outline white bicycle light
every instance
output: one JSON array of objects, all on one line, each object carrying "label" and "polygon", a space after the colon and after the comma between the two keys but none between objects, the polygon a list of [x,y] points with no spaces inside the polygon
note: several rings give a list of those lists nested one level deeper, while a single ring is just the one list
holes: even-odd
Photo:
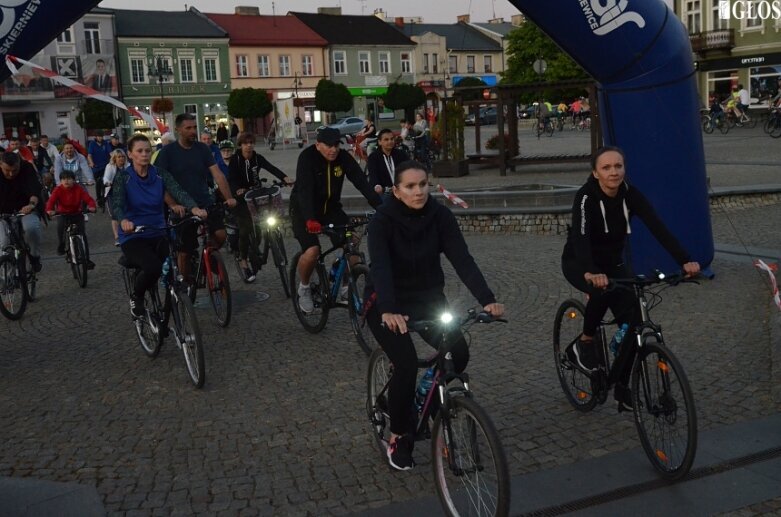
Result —
[{"label": "white bicycle light", "polygon": [[447,324],[451,323],[453,319],[453,315],[449,312],[445,312],[440,316],[440,320],[443,324]]},{"label": "white bicycle light", "polygon": [[275,217],[273,216],[269,216],[266,220],[267,225],[270,226],[275,226],[277,223],[277,221]]}]

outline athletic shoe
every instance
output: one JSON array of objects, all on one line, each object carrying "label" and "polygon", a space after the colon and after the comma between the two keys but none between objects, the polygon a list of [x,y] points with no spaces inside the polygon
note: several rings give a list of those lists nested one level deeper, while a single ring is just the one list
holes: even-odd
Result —
[{"label": "athletic shoe", "polygon": [[87,269],[90,270],[94,270],[96,265],[95,264],[93,261],[89,260],[87,260]]},{"label": "athletic shoe", "polygon": [[41,271],[42,269],[42,265],[40,257],[30,255],[30,261],[34,272],[37,273]]},{"label": "athletic shoe", "polygon": [[631,412],[633,410],[632,393],[631,389],[617,382],[614,392],[614,397],[617,402],[618,406],[618,411],[621,412],[627,411]]},{"label": "athletic shoe", "polygon": [[119,248],[120,244],[119,240],[115,240],[114,242],[114,246]]},{"label": "athletic shoe", "polygon": [[596,350],[597,341],[595,340],[588,342],[584,342],[579,339],[566,349],[566,354],[569,361],[585,371],[593,371],[597,369],[598,365]]},{"label": "athletic shoe", "polygon": [[298,299],[299,307],[303,313],[311,313],[314,309],[314,305],[310,286],[299,285],[298,289],[298,293],[299,301]]},{"label": "athletic shoe", "polygon": [[244,268],[243,273],[244,271],[244,279],[246,283],[251,283],[255,281],[256,277],[256,276],[252,271],[250,268]]},{"label": "athletic shoe", "polygon": [[397,438],[395,442],[389,444],[387,448],[387,455],[390,466],[397,470],[411,470],[414,466],[414,462],[412,458],[412,452],[414,443],[411,436],[407,435],[404,435]]},{"label": "athletic shoe", "polygon": [[131,315],[136,319],[143,317],[145,314],[144,299],[141,297],[131,296],[130,301]]}]

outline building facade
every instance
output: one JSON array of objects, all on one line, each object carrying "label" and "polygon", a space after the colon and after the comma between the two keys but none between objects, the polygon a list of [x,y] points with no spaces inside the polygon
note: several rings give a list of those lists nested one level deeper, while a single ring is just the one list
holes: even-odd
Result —
[{"label": "building facade", "polygon": [[[184,112],[195,114],[200,131],[206,127],[215,131],[219,123],[231,124],[227,112],[227,100],[231,90],[227,33],[191,7],[187,12],[115,10],[118,59],[124,103],[152,114],[167,126],[172,128],[175,115]],[[126,116],[126,133],[142,132],[156,139],[160,136],[156,128],[149,128],[144,121]],[[169,113],[152,113],[152,104],[155,98],[169,98],[173,103],[173,111]]]},{"label": "building facade", "polygon": [[[29,67],[20,67],[20,73],[10,77],[0,85],[0,132],[7,137],[16,136],[22,138],[44,134],[55,140],[64,134],[82,141],[86,140],[87,134],[76,121],[84,101],[83,96],[74,90],[33,73]],[[34,63],[113,97],[120,96],[115,47],[114,16],[112,10],[96,8],[86,14],[29,60]],[[112,130],[115,128],[101,128],[105,130]]]}]

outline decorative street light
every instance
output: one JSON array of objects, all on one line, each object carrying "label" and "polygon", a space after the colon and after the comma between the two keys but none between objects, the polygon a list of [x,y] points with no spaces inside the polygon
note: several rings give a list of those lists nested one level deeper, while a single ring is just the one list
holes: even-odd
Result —
[{"label": "decorative street light", "polygon": [[301,101],[298,98],[298,88],[303,86],[303,82],[299,76],[299,72],[295,72],[294,77],[293,85],[294,91],[294,105],[296,108],[296,115],[299,116],[299,106],[301,105]]},{"label": "decorative street light", "polygon": [[164,62],[162,58],[159,55],[156,60],[155,67],[149,64],[148,73],[150,77],[155,77],[160,86],[160,91],[161,99],[164,98],[163,91],[163,84],[168,81],[173,74],[172,69],[168,67],[167,62]]}]

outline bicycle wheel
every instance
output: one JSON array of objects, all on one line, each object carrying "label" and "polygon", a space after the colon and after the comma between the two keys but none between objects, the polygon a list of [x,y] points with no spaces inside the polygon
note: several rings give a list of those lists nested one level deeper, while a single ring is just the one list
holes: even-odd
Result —
[{"label": "bicycle wheel", "polygon": [[279,274],[283,289],[287,298],[291,297],[291,291],[287,271],[288,264],[284,242],[280,231],[278,229],[272,231],[270,234],[270,240],[269,242],[274,262]]},{"label": "bicycle wheel", "polygon": [[694,460],[697,446],[697,423],[693,395],[685,373],[680,363],[665,346],[654,341],[646,340],[634,363],[632,371],[632,397],[636,427],[644,450],[654,468],[667,480],[678,480],[688,473]]},{"label": "bicycle wheel", "polygon": [[553,337],[554,359],[559,380],[565,395],[572,406],[579,411],[586,412],[592,410],[598,402],[594,387],[590,377],[570,362],[565,353],[567,347],[576,341],[582,333],[583,320],[585,309],[584,305],[579,301],[574,299],[568,299],[560,305],[555,316]]},{"label": "bicycle wheel", "polygon": [[744,126],[752,129],[756,127],[758,123],[758,119],[757,121],[758,116],[754,114],[754,116],[743,122]]},{"label": "bicycle wheel", "polygon": [[775,117],[771,115],[765,122],[763,125],[763,131],[767,134],[769,134],[771,130],[774,126],[775,124]]},{"label": "bicycle wheel", "polygon": [[438,495],[446,514],[452,516],[473,515],[506,516],[509,510],[510,498],[509,473],[505,456],[495,427],[483,409],[471,398],[459,396],[449,398],[446,419],[440,410],[435,420],[432,433],[432,462]]},{"label": "bicycle wheel", "polygon": [[211,261],[211,273],[206,280],[206,286],[208,290],[211,303],[215,313],[218,325],[225,328],[230,322],[232,310],[232,297],[229,276],[221,254],[217,250],[212,250],[209,254]]},{"label": "bicycle wheel", "polygon": [[319,333],[325,326],[327,322],[329,310],[328,289],[329,287],[323,265],[317,263],[310,279],[310,286],[312,299],[314,308],[311,312],[304,312],[301,308],[299,302],[298,288],[301,282],[298,272],[298,262],[302,252],[298,252],[294,257],[291,264],[290,275],[291,297],[295,313],[305,330],[311,333]]},{"label": "bicycle wheel", "polygon": [[71,246],[74,254],[72,258],[72,266],[76,275],[76,279],[80,287],[83,288],[87,286],[87,261],[82,235],[75,235],[71,237]]},{"label": "bicycle wheel", "polygon": [[352,279],[348,284],[348,311],[353,332],[359,345],[367,356],[378,346],[363,315],[365,288],[369,273],[368,267],[362,264],[358,264],[352,268]]},{"label": "bicycle wheel", "polygon": [[175,329],[175,337],[178,345],[182,350],[185,359],[187,372],[192,382],[197,388],[201,388],[205,381],[205,362],[201,334],[193,306],[186,293],[178,293],[177,298],[170,303],[173,312]]},{"label": "bicycle wheel", "polygon": [[544,127],[544,131],[547,133],[548,137],[552,137],[554,133],[555,129],[552,123],[548,122]]},{"label": "bicycle wheel", "polygon": [[391,434],[387,390],[385,390],[389,380],[393,373],[393,367],[384,351],[380,348],[376,348],[370,357],[367,378],[367,390],[366,409],[373,437],[382,457],[386,459],[386,450]]},{"label": "bicycle wheel", "polygon": [[17,320],[21,318],[25,311],[28,300],[27,286],[17,265],[16,257],[9,255],[0,257],[0,312],[7,318],[11,320]]},{"label": "bicycle wheel", "polygon": [[781,116],[777,116],[772,119],[774,122],[770,128],[768,134],[773,138],[777,138],[781,137]]},{"label": "bicycle wheel", "polygon": [[708,115],[701,115],[701,126],[703,130],[706,134],[711,134],[714,130],[714,126],[712,118]]},{"label": "bicycle wheel", "polygon": [[716,122],[716,124],[722,134],[726,134],[730,131],[731,126],[727,120],[722,116],[722,117],[718,118]]},{"label": "bicycle wheel", "polygon": [[27,296],[29,302],[33,302],[36,300],[37,292],[37,274],[34,272],[33,267],[29,253],[25,253],[25,269],[24,273],[26,278]]},{"label": "bicycle wheel", "polygon": [[162,329],[163,319],[161,316],[161,305],[156,286],[146,292],[144,296],[145,310],[145,317],[135,321],[136,332],[143,351],[148,356],[154,358],[159,354],[163,339],[163,334]]}]

